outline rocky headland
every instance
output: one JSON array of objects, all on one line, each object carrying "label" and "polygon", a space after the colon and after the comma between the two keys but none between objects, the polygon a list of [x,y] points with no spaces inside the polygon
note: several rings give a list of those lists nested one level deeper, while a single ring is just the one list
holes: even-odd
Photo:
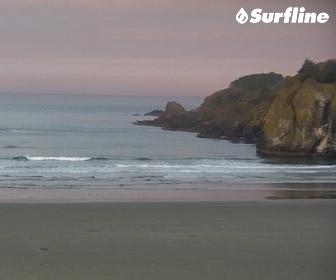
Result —
[{"label": "rocky headland", "polygon": [[317,64],[307,59],[296,76],[286,77],[272,72],[265,74],[255,74],[242,77],[232,82],[228,88],[217,92],[205,98],[204,102],[195,110],[187,111],[177,102],[168,102],[165,111],[157,118],[153,120],[138,121],[134,124],[161,127],[168,130],[180,130],[198,133],[198,137],[215,138],[256,143],[258,152],[269,155],[311,156],[336,157],[336,60],[329,60]]}]

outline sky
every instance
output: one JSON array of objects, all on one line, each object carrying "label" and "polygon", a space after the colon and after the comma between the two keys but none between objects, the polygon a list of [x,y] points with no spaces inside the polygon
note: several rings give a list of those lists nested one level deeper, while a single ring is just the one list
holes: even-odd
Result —
[{"label": "sky", "polygon": [[[205,96],[229,86],[230,82],[241,76],[254,73],[266,73],[272,71],[285,75],[294,75],[307,57],[317,62],[336,57],[336,0],[286,0],[282,1],[266,0],[79,0],[0,0],[0,93],[47,93],[137,95],[182,96]],[[305,7],[307,12],[327,12],[331,19],[326,23],[305,24],[263,23],[253,24],[249,23],[241,25],[235,19],[237,12],[243,7],[248,13],[256,8],[262,8],[264,12],[284,12],[287,7]]]}]

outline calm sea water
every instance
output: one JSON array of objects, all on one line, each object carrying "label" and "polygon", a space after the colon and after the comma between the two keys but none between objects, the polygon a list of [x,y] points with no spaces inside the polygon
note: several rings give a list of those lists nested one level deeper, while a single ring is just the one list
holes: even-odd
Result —
[{"label": "calm sea water", "polygon": [[230,182],[249,183],[336,183],[336,162],[332,160],[272,158],[263,158],[256,155],[255,146],[251,144],[236,143],[220,140],[196,138],[194,133],[165,131],[154,127],[135,126],[131,122],[143,118],[143,114],[154,109],[163,109],[167,100],[176,100],[183,103],[188,109],[195,108],[202,102],[202,98],[138,97],[71,95],[40,95],[34,94],[16,95],[2,94],[0,100],[0,188],[106,188],[123,189],[194,188],[220,188],[221,184]]}]

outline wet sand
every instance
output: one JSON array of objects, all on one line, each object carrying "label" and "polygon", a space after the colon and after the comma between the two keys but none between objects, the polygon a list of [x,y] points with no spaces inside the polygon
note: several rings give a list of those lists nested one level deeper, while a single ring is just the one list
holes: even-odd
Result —
[{"label": "wet sand", "polygon": [[60,203],[83,202],[169,202],[224,201],[257,201],[269,199],[336,199],[336,184],[332,183],[315,184],[281,184],[227,183],[225,184],[213,184],[209,187],[204,186],[174,185],[175,189],[144,189],[141,187],[138,189],[101,189],[97,188],[85,189],[30,189],[0,188],[0,202],[31,203]]},{"label": "wet sand", "polygon": [[141,190],[130,189],[132,190],[112,189],[8,189],[0,188],[0,202],[29,203],[46,203],[96,202],[168,202],[207,201],[249,201],[264,200],[270,195],[274,193],[264,189],[256,189],[248,190],[244,189],[230,190],[194,190],[190,189],[164,190]]},{"label": "wet sand", "polygon": [[135,202],[119,203],[115,202],[103,203],[0,203],[0,279],[12,280],[49,279],[121,279],[154,279],[254,279],[319,280],[336,279],[336,200],[284,200],[244,202],[233,201],[219,202]]}]

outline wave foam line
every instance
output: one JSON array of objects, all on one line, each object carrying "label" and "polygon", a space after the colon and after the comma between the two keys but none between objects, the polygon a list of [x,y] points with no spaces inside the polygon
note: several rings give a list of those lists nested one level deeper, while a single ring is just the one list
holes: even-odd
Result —
[{"label": "wave foam line", "polygon": [[326,169],[328,170],[332,169],[336,169],[336,165],[314,165],[298,166],[292,165],[294,166],[288,165],[284,166],[272,165],[259,165],[255,166],[251,165],[229,165],[225,164],[221,165],[215,165],[207,164],[195,165],[161,164],[121,164],[117,163],[116,166],[122,168],[132,168],[136,167],[141,168],[158,168],[162,169],[167,168],[175,169],[178,168],[194,168],[199,169],[210,168],[225,169],[229,169],[230,171],[235,169],[240,170],[263,170],[261,171],[269,170],[273,170],[277,171],[278,170],[282,171],[291,170],[305,170]]},{"label": "wave foam line", "polygon": [[12,158],[15,160],[32,161],[84,161],[91,160],[91,158],[89,157],[49,157],[35,156],[37,157],[31,156],[19,156],[21,157],[16,157]]}]

